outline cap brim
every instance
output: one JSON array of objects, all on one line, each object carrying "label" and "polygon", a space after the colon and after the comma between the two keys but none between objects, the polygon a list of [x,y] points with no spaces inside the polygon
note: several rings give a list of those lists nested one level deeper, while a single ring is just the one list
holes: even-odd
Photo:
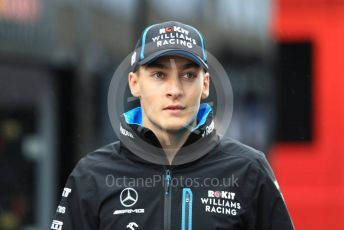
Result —
[{"label": "cap brim", "polygon": [[150,55],[137,63],[141,65],[148,64],[156,60],[161,57],[165,56],[174,55],[184,57],[193,61],[206,70],[208,70],[208,66],[206,62],[200,57],[197,55],[196,55],[193,53],[182,50],[169,49],[167,50],[159,51]]}]

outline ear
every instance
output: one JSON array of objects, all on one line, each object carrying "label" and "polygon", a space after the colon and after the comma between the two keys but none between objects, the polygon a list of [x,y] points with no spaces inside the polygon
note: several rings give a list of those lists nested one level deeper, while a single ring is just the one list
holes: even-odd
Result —
[{"label": "ear", "polygon": [[206,99],[209,95],[209,91],[210,79],[209,74],[208,72],[204,74],[203,81],[203,85],[201,86],[203,86],[202,90],[201,99]]},{"label": "ear", "polygon": [[134,97],[140,97],[140,93],[138,81],[138,75],[136,73],[130,72],[128,75],[128,80],[129,86],[131,93]]}]

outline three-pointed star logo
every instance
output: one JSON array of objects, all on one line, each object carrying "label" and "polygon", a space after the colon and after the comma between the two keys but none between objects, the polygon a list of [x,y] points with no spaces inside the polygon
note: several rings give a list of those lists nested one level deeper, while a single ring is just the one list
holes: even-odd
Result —
[{"label": "three-pointed star logo", "polygon": [[136,190],[132,188],[126,188],[124,189],[123,189],[120,195],[120,200],[121,204],[125,207],[130,207],[134,205],[137,202],[138,198],[138,194]]}]

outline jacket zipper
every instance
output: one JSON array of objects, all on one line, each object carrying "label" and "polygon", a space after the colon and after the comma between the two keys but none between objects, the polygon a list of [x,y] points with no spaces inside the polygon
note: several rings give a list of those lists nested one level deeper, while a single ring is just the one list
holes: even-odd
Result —
[{"label": "jacket zipper", "polygon": [[165,180],[164,187],[165,185],[164,200],[164,230],[170,230],[171,228],[171,195],[172,197],[171,190],[171,174],[170,169],[166,169],[165,172]]},{"label": "jacket zipper", "polygon": [[190,188],[184,188],[182,194],[182,217],[181,230],[192,230],[192,203],[193,199],[192,192]]}]

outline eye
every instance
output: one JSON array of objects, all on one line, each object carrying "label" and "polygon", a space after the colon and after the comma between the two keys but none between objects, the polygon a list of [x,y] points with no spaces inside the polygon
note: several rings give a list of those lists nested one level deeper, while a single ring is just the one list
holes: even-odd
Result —
[{"label": "eye", "polygon": [[188,80],[189,80],[193,79],[197,77],[197,74],[193,72],[187,72],[183,74],[182,77]]},{"label": "eye", "polygon": [[155,72],[152,74],[152,78],[153,77],[157,79],[163,79],[165,75],[163,74],[165,73],[159,72]]}]

